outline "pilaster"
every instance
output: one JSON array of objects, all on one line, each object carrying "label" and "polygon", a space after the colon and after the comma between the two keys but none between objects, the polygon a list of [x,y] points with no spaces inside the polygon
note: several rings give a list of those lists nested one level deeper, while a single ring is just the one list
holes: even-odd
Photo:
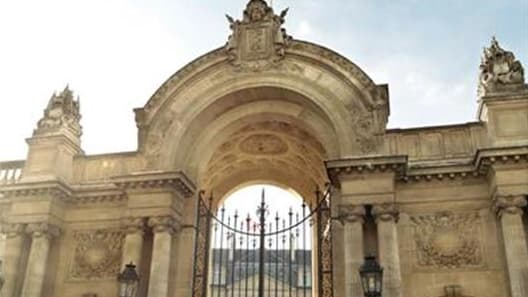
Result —
[{"label": "pilaster", "polygon": [[7,235],[6,244],[4,271],[4,277],[5,281],[2,293],[6,296],[16,296],[21,284],[21,275],[23,270],[21,267],[21,257],[23,248],[25,231],[25,224],[4,224],[2,232]]},{"label": "pilaster", "polygon": [[378,245],[380,262],[384,269],[383,288],[384,296],[391,297],[403,297],[399,250],[396,224],[398,220],[399,210],[397,205],[392,203],[387,203],[383,204],[374,205],[372,212],[376,220],[378,233]]},{"label": "pilaster", "polygon": [[522,297],[528,295],[528,251],[526,237],[526,232],[523,225],[522,218],[523,211],[522,208],[527,205],[526,197],[521,196],[502,196],[495,199],[494,206],[502,228],[503,240],[511,292],[511,297]]},{"label": "pilaster", "polygon": [[168,293],[170,277],[170,267],[172,251],[172,237],[176,230],[176,222],[173,217],[167,216],[150,217],[148,221],[148,226],[151,227],[154,234],[151,265],[148,292],[148,296],[167,297]]},{"label": "pilaster", "polygon": [[50,272],[47,269],[47,265],[51,241],[53,237],[58,237],[60,234],[60,229],[56,226],[45,223],[32,223],[27,225],[26,231],[32,236],[31,244],[26,272],[24,279],[21,296],[28,297],[42,297],[42,290],[46,274]]},{"label": "pilaster", "polygon": [[122,224],[122,228],[126,234],[123,248],[122,267],[124,268],[125,265],[131,263],[135,264],[137,271],[140,271],[141,262],[143,247],[144,240],[145,218],[126,218]]},{"label": "pilaster", "polygon": [[362,296],[362,290],[361,281],[359,275],[359,269],[364,260],[363,235],[363,227],[365,212],[364,206],[358,205],[344,205],[339,207],[339,217],[344,226],[344,242],[345,248],[344,252],[345,272],[345,292],[346,296]]}]

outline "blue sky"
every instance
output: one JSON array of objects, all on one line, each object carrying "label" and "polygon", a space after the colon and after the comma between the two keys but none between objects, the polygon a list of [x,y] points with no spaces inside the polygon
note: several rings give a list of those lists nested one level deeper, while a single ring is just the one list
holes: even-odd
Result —
[{"label": "blue sky", "polygon": [[[196,57],[224,44],[229,33],[224,13],[240,18],[246,0],[162,0],[139,1],[109,0],[51,0],[47,1],[1,0],[0,5],[0,95],[3,105],[0,111],[0,160],[25,158],[27,148],[24,139],[30,136],[51,94],[69,84],[81,97],[82,124],[84,128],[83,148],[88,154],[134,150],[136,146],[136,131],[132,109],[143,106],[153,92],[173,73]],[[528,0],[442,0],[392,0],[274,0],[275,10],[291,7],[285,27],[293,37],[318,43],[339,52],[357,64],[378,83],[388,83],[390,88],[391,112],[389,127],[407,127],[475,121],[478,67],[483,46],[488,45],[492,35],[496,35],[503,47],[514,52],[523,65],[528,64]]]}]

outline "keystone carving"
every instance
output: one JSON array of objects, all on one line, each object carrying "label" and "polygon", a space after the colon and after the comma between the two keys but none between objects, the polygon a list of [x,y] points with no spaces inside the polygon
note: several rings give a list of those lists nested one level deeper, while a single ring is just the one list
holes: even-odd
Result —
[{"label": "keystone carving", "polygon": [[521,89],[527,89],[527,87],[524,83],[524,70],[520,62],[515,58],[514,54],[501,48],[497,40],[493,36],[490,47],[484,48],[480,68],[480,80],[478,92],[480,96],[483,96],[490,92],[515,91]]},{"label": "keystone carving", "polygon": [[54,93],[50,99],[48,104],[44,112],[44,116],[37,122],[37,128],[34,132],[34,135],[38,135],[55,132],[63,128],[71,132],[76,136],[80,137],[82,133],[82,128],[80,124],[81,115],[80,114],[80,99],[75,100],[72,92],[67,85],[66,88],[59,94]]},{"label": "keystone carving", "polygon": [[77,280],[111,279],[116,277],[120,270],[122,252],[124,240],[124,233],[118,230],[99,230],[95,231],[81,231],[75,232],[73,236],[76,244],[74,257],[70,269],[70,280]]},{"label": "keystone carving", "polygon": [[244,12],[242,20],[235,20],[229,15],[226,16],[229,22],[232,33],[229,37],[225,49],[231,64],[240,70],[247,71],[258,71],[274,67],[285,57],[285,48],[289,45],[291,38],[282,27],[288,10],[283,10],[280,15],[275,15],[272,8],[263,0],[250,0]]},{"label": "keystone carving", "polygon": [[448,212],[431,215],[427,215],[411,217],[414,227],[414,236],[417,249],[418,265],[424,267],[444,268],[449,269],[480,265],[482,261],[479,234],[479,230],[480,218],[478,213],[471,213],[455,214]]}]

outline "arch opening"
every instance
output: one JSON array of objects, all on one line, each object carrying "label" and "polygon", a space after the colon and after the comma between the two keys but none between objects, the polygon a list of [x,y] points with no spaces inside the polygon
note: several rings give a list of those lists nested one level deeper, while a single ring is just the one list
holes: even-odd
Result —
[{"label": "arch opening", "polygon": [[301,195],[293,190],[274,185],[258,183],[244,186],[231,192],[221,200],[222,206],[218,208],[212,224],[209,266],[210,272],[207,296],[257,296],[259,291],[264,291],[266,296],[282,297],[289,296],[312,296],[312,285],[314,262],[312,252],[314,248],[311,212],[311,207],[306,204]]}]

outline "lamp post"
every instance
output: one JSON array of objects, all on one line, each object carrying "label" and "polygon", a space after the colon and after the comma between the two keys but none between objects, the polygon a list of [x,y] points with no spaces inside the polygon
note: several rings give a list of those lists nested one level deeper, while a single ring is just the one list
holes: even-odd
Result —
[{"label": "lamp post", "polygon": [[365,297],[382,297],[382,289],[383,269],[376,260],[375,257],[370,256],[365,258],[365,261],[360,268],[359,271],[364,294]]},{"label": "lamp post", "polygon": [[126,265],[123,271],[119,274],[117,279],[120,286],[119,297],[135,297],[137,293],[138,289],[139,281],[139,277],[136,271],[136,266],[132,263]]}]

